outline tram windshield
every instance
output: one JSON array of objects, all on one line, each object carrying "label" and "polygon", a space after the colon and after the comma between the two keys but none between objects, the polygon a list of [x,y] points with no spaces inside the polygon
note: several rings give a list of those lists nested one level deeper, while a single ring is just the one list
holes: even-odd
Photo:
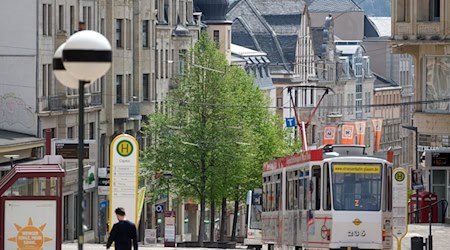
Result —
[{"label": "tram windshield", "polygon": [[334,210],[372,211],[379,211],[381,207],[382,175],[381,164],[346,163],[345,163],[332,163],[332,177],[333,199],[333,206]]}]

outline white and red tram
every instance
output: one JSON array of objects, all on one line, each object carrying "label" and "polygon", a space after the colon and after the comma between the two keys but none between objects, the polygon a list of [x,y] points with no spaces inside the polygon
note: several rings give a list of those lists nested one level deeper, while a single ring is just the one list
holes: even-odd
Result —
[{"label": "white and red tram", "polygon": [[392,219],[392,164],[384,159],[366,156],[364,146],[354,145],[328,145],[320,149],[311,150],[280,158],[264,163],[263,168],[263,201],[262,224],[262,240],[264,249],[392,249],[391,223]]}]

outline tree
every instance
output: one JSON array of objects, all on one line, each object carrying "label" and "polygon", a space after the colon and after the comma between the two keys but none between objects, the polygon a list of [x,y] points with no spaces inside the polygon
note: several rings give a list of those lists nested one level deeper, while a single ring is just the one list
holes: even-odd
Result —
[{"label": "tree", "polygon": [[[148,121],[144,126],[144,133],[151,137],[152,145],[145,150],[142,164],[145,168],[145,174],[153,179],[165,170],[173,173],[170,182],[172,192],[176,192],[179,197],[194,198],[200,203],[200,223],[198,241],[202,247],[205,233],[204,227],[206,202],[228,197],[239,191],[261,186],[261,174],[262,163],[276,156],[283,155],[287,147],[284,138],[285,134],[274,112],[267,109],[268,100],[262,92],[253,85],[253,80],[242,68],[229,66],[225,57],[216,47],[215,43],[208,38],[207,34],[203,33],[193,49],[186,56],[187,63],[183,74],[178,80],[178,86],[167,96],[166,113],[159,112],[150,114]],[[162,180],[154,182],[156,186],[163,185]],[[210,223],[214,223],[213,217]]]}]

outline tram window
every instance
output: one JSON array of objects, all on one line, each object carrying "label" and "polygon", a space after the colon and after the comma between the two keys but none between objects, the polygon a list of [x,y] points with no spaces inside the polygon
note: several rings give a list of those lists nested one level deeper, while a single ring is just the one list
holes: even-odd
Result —
[{"label": "tram window", "polygon": [[281,182],[279,181],[277,181],[275,185],[275,192],[276,190],[275,197],[275,206],[274,211],[282,210],[281,209],[281,198],[282,194],[281,189]]},{"label": "tram window", "polygon": [[311,202],[311,209],[316,210],[320,210],[321,196],[321,170],[320,166],[313,166],[312,169],[312,176],[311,181],[312,181],[310,189],[312,199]]},{"label": "tram window", "polygon": [[326,163],[323,168],[324,169],[323,188],[324,186],[323,199],[324,204],[323,206],[323,210],[331,210],[331,200],[330,181],[330,172],[328,164]]}]

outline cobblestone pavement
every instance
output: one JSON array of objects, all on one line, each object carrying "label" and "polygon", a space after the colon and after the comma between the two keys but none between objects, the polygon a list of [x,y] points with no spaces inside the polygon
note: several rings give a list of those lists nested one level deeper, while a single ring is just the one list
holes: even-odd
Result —
[{"label": "cobblestone pavement", "polygon": [[[450,250],[450,224],[432,224],[433,250]],[[423,237],[424,242],[428,238],[429,232],[429,224],[411,224],[408,228],[408,232],[401,242],[401,250],[411,250],[411,237]],[[169,247],[165,247],[159,243],[158,245],[148,246],[141,245],[139,248],[141,250],[174,250],[177,248]],[[85,244],[83,248],[85,250],[106,250],[105,244]],[[64,243],[62,246],[62,250],[77,250],[77,243]],[[211,248],[189,248],[189,250],[197,249],[200,250],[211,250]],[[394,244],[393,250],[397,250],[397,243],[395,239]],[[239,246],[240,250],[245,247]],[[112,250],[115,248],[110,248]],[[176,249],[180,250],[180,248]]]}]

